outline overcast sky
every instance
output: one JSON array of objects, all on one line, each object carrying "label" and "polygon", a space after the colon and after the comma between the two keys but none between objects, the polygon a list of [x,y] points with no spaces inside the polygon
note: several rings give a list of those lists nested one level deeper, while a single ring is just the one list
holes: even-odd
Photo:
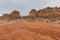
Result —
[{"label": "overcast sky", "polygon": [[11,12],[12,10],[16,10],[15,9],[20,11],[21,15],[28,15],[30,10],[34,8],[34,9],[38,10],[42,8],[44,8],[48,6],[54,7],[55,6],[60,6],[60,0],[0,0],[0,15],[2,15],[2,14]]}]

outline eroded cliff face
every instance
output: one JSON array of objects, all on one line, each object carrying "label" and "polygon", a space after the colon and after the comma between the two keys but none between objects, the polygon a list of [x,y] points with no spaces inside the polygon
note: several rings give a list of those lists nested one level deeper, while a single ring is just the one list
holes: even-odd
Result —
[{"label": "eroded cliff face", "polygon": [[48,7],[37,11],[37,16],[40,17],[48,19],[60,19],[60,7],[56,7],[52,8],[53,7]]},{"label": "eroded cliff face", "polygon": [[37,13],[38,12],[34,9],[33,9],[28,13],[30,14],[26,16],[22,16],[22,20],[23,19],[35,18]]},{"label": "eroded cliff face", "polygon": [[37,13],[38,12],[34,9],[33,8],[30,12],[30,17],[35,17]]},{"label": "eroded cliff face", "polygon": [[9,15],[8,13],[3,15],[4,18],[8,18],[17,19],[24,19],[33,18],[31,19],[37,18],[50,19],[60,19],[60,7],[47,7],[43,9],[36,11],[38,10],[32,9],[29,13],[29,15],[25,16],[21,16],[19,11],[16,10],[12,11]]},{"label": "eroded cliff face", "polygon": [[4,13],[2,17],[6,19],[21,19],[20,12],[16,10],[12,11],[9,15],[7,12],[5,15]]},{"label": "eroded cliff face", "polygon": [[34,9],[32,9],[29,13],[30,18],[37,18],[50,19],[60,19],[60,7],[47,7],[45,8],[37,11]]},{"label": "eroded cliff face", "polygon": [[19,11],[15,10],[14,11],[10,13],[11,17],[16,18],[21,18],[20,13]]},{"label": "eroded cliff face", "polygon": [[6,13],[5,15],[4,13],[2,17],[6,17],[4,18],[10,17],[10,14]]}]

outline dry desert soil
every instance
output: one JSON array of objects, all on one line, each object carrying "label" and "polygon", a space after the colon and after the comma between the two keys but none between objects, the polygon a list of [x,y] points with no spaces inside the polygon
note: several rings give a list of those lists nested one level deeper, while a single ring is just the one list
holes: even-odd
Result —
[{"label": "dry desert soil", "polygon": [[5,21],[1,21],[0,24],[0,40],[60,40],[60,25],[58,24],[51,23],[47,23],[33,22],[28,22],[24,21],[22,22],[18,20],[14,21],[9,21],[11,22]]}]

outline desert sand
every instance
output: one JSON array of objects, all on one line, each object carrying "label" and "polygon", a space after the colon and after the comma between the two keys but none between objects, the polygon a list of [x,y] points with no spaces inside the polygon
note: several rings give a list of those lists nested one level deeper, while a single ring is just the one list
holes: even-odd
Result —
[{"label": "desert sand", "polygon": [[27,22],[25,21],[21,22],[21,20],[16,20],[14,21],[9,21],[11,22],[5,21],[7,22],[1,22],[0,25],[0,40],[60,40],[60,25],[55,23],[56,24],[52,23],[44,23],[40,22],[42,23],[38,22]]}]

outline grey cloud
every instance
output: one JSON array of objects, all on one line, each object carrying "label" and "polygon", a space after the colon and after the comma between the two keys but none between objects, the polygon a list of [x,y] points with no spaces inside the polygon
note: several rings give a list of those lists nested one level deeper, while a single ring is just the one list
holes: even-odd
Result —
[{"label": "grey cloud", "polygon": [[28,15],[30,10],[34,8],[38,10],[47,6],[54,6],[58,5],[59,6],[60,5],[60,1],[58,0],[3,0],[5,1],[0,1],[0,14],[3,14],[5,12],[9,12],[15,9],[18,9],[21,13],[21,15]]}]

